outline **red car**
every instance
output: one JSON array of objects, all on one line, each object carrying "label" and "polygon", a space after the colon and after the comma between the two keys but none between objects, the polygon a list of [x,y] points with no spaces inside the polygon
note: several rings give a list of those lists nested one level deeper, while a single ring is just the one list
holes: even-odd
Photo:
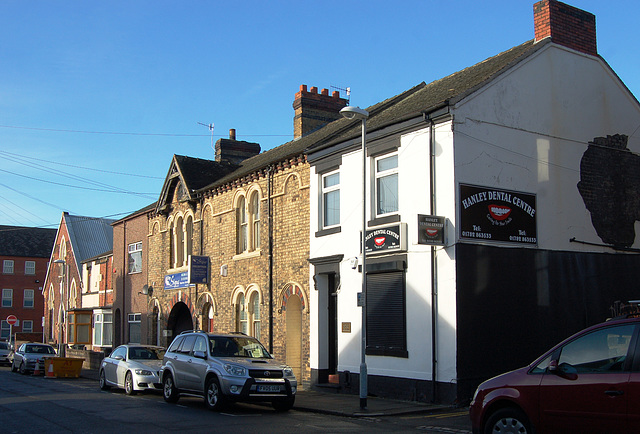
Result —
[{"label": "red car", "polygon": [[588,328],[563,341],[528,366],[487,380],[478,387],[470,406],[470,416],[474,434],[505,433],[619,433],[638,432],[640,425],[640,353],[638,338],[640,330],[640,317],[611,320]]}]

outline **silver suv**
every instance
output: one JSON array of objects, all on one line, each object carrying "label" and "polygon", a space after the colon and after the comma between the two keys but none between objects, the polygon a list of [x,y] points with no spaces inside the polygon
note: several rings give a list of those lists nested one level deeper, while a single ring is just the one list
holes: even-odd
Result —
[{"label": "silver suv", "polygon": [[168,402],[176,402],[181,392],[202,395],[208,408],[212,410],[218,410],[227,402],[250,401],[268,401],[278,411],[288,411],[294,404],[297,387],[297,381],[291,368],[275,361],[269,353],[257,339],[240,333],[228,334],[212,334],[199,331],[190,331],[182,333],[174,339],[164,356],[161,371],[164,399]]}]

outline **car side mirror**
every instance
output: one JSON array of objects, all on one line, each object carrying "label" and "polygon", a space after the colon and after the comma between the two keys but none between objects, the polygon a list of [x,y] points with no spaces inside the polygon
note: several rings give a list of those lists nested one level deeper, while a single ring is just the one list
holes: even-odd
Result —
[{"label": "car side mirror", "polygon": [[119,361],[123,361],[124,359],[124,357],[119,355],[118,355],[113,358]]},{"label": "car side mirror", "polygon": [[578,377],[578,373],[576,368],[571,365],[567,363],[563,363],[559,364],[557,360],[552,360],[548,367],[548,371],[553,374],[565,379],[575,381]]},{"label": "car side mirror", "polygon": [[202,359],[206,359],[206,353],[203,351],[194,351],[193,354],[194,357]]}]

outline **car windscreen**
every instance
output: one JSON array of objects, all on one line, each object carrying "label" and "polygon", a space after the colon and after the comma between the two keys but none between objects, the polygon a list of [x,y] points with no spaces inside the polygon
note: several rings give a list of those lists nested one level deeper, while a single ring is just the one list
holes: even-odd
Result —
[{"label": "car windscreen", "polygon": [[33,346],[26,346],[25,351],[26,353],[47,354],[55,354],[55,352],[53,348],[49,346],[35,345],[31,345]]},{"label": "car windscreen", "polygon": [[235,357],[258,358],[272,358],[268,351],[264,348],[260,342],[253,338],[249,337],[228,337],[212,336],[209,337],[211,354],[215,357]]},{"label": "car windscreen", "polygon": [[0,342],[0,349],[6,350],[10,348],[9,347],[7,343],[5,342]]},{"label": "car windscreen", "polygon": [[165,350],[161,348],[134,347],[133,347],[129,348],[129,360],[162,360]]}]

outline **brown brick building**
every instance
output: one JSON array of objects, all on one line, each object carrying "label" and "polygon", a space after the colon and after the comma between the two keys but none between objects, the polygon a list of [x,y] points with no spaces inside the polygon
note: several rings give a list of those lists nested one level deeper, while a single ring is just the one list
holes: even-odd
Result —
[{"label": "brown brick building", "polygon": [[[295,140],[263,153],[258,144],[235,140],[235,131],[231,129],[229,139],[220,139],[216,144],[215,162],[175,155],[155,210],[149,214],[148,281],[154,290],[151,302],[156,310],[160,344],[167,345],[182,331],[195,328],[217,332],[239,331],[256,337],[279,359],[291,365],[303,386],[308,386],[310,377],[309,356],[309,178],[310,174],[304,151],[309,144],[307,140]],[[328,122],[347,104],[336,92],[330,97],[325,89],[319,94],[316,87],[309,92],[302,86],[296,96],[294,126],[296,138],[321,124],[302,125],[305,109],[315,118],[324,112]],[[208,258],[210,274],[208,283],[188,284],[189,259],[192,255]]]}]

